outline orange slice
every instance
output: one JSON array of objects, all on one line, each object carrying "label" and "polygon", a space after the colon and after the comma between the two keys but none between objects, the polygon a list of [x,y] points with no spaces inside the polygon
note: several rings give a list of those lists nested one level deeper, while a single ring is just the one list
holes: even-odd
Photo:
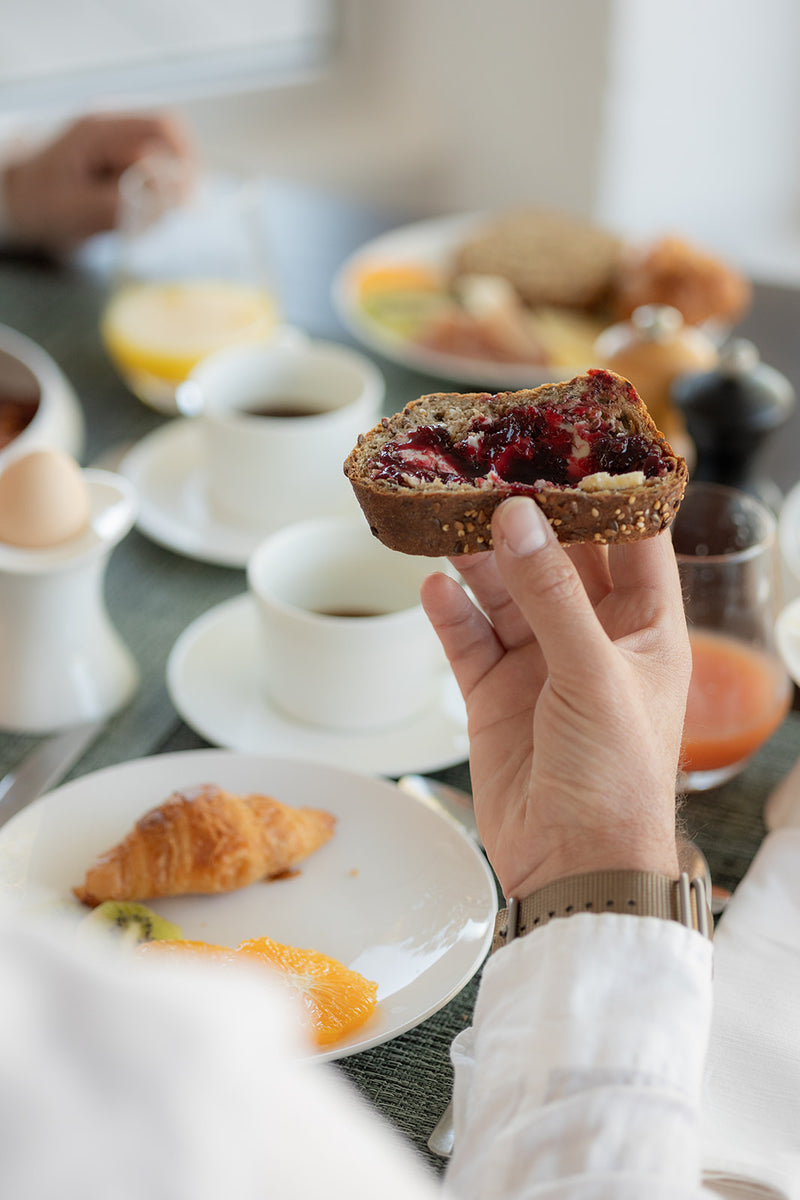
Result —
[{"label": "orange slice", "polygon": [[235,952],[231,948],[199,941],[184,939],[159,939],[140,944],[136,949],[137,955],[143,955],[149,958],[196,958],[204,960],[229,961]]},{"label": "orange slice", "polygon": [[363,268],[358,277],[359,292],[362,298],[378,293],[396,291],[439,291],[442,287],[442,280],[438,274],[424,265],[406,264],[388,264]]},{"label": "orange slice", "polygon": [[377,984],[366,979],[340,962],[311,949],[301,949],[276,943],[267,937],[243,942],[234,954],[261,962],[280,972],[286,985],[301,1001],[315,1041],[320,1046],[330,1045],[362,1025],[374,1011],[376,1004]]},{"label": "orange slice", "polygon": [[424,266],[398,264],[364,268],[358,279],[360,311],[369,319],[393,335],[405,339],[416,339],[419,334],[441,310],[449,308],[453,303],[441,278],[432,270]]},{"label": "orange slice", "polygon": [[128,284],[113,296],[102,318],[101,331],[107,350],[123,374],[139,372],[173,384],[180,383],[201,358],[230,344],[266,341],[273,334],[277,319],[275,302],[263,289],[231,282],[209,280]]}]

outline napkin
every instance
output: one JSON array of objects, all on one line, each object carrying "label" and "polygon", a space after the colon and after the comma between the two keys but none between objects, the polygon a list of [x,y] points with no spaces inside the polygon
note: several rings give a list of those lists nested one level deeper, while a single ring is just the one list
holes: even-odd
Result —
[{"label": "napkin", "polygon": [[777,1197],[800,1200],[800,764],[778,788],[767,807],[769,832],[719,922],[715,935],[714,976],[714,1015],[704,1081],[703,1122],[705,1183],[725,1197]]},{"label": "napkin", "polygon": [[328,1200],[443,1200],[425,1168],[409,1152],[400,1135],[378,1119],[364,1100],[328,1067],[309,1057],[308,1042],[301,1040],[289,994],[256,966],[220,967],[201,961],[142,960],[76,937],[75,925],[29,921],[0,898],[0,1195],[17,1200],[136,1200],[146,1197],[179,1200],[247,1200],[324,1198]]}]

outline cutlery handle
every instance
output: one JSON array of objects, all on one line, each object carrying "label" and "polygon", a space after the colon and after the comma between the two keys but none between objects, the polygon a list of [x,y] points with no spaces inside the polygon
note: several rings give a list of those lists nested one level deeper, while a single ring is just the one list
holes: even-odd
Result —
[{"label": "cutlery handle", "polygon": [[46,738],[37,745],[24,760],[0,780],[0,826],[12,817],[62,779],[88,746],[99,734],[105,723],[103,718],[75,726]]},{"label": "cutlery handle", "polygon": [[431,1151],[441,1157],[447,1158],[451,1155],[454,1143],[453,1104],[451,1099],[428,1139],[428,1146]]}]

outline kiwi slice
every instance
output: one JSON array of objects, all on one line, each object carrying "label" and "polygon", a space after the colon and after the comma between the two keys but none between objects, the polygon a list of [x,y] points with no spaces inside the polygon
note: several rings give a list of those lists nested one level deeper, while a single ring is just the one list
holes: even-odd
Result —
[{"label": "kiwi slice", "polygon": [[108,934],[126,944],[134,946],[144,942],[167,939],[182,939],[182,931],[178,926],[162,917],[146,906],[137,902],[107,901],[97,906],[81,923],[85,929]]}]

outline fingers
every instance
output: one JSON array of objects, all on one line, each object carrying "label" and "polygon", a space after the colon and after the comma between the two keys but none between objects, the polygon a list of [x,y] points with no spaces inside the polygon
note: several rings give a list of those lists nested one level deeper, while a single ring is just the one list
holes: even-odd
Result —
[{"label": "fingers", "polygon": [[60,217],[60,228],[66,241],[78,241],[90,236],[112,229],[116,224],[119,202],[119,190],[116,180],[96,180],[92,185],[79,189],[65,197],[64,205]]},{"label": "fingers", "polygon": [[556,539],[550,525],[534,501],[525,497],[516,497],[503,503],[495,512],[492,525],[493,538],[498,567],[510,593],[528,622],[541,647],[554,682],[574,683],[586,673],[591,666],[599,667],[610,651],[610,644],[597,618],[578,571]]},{"label": "fingers", "polygon": [[170,157],[179,165],[174,201],[183,200],[193,187],[194,165],[187,138],[179,122],[171,117],[138,115],[106,115],[81,118],[47,146],[6,166],[4,180],[9,225],[20,242],[61,250],[93,234],[115,227],[119,202],[118,180],[126,169],[150,153]]},{"label": "fingers", "polygon": [[609,549],[609,568],[615,590],[635,590],[650,594],[654,605],[659,611],[682,623],[684,619],[683,601],[677,564],[669,531],[657,536],[628,544],[613,545]]},{"label": "fingers", "polygon": [[490,620],[499,639],[507,649],[512,649],[531,641],[533,636],[528,622],[511,596],[498,568],[494,554],[490,551],[460,556],[451,560],[474,594],[479,604]]},{"label": "fingers", "polygon": [[447,575],[436,573],[426,579],[421,590],[421,598],[424,609],[439,638],[463,696],[467,698],[475,686],[503,656],[504,650],[489,621],[472,603],[460,585]]},{"label": "fingers", "polygon": [[608,563],[608,547],[587,543],[564,547],[580,576],[590,600],[595,607],[612,589],[613,585]]},{"label": "fingers", "polygon": [[[460,556],[451,560],[470,588],[493,625],[498,636],[507,649],[514,649],[531,641],[533,637],[529,622],[511,596],[499,570],[494,554],[488,553]],[[586,544],[568,547],[567,551],[581,579],[592,605],[596,606],[613,588],[607,558],[607,547]]]},{"label": "fingers", "polygon": [[74,142],[84,147],[94,163],[101,166],[110,173],[119,175],[130,165],[151,153],[169,154],[179,159],[191,160],[192,156],[188,136],[178,121],[173,117],[157,115],[114,115],[86,117],[73,126],[70,135]]},{"label": "fingers", "polygon": [[182,203],[191,195],[195,183],[196,165],[188,138],[179,122],[172,117],[156,115],[115,115],[86,117],[71,127],[64,139],[76,168],[72,177],[77,202],[87,209],[79,237],[113,227],[117,222],[119,197],[111,194],[109,185],[116,187],[125,172],[136,164],[149,160],[157,160],[168,164],[165,171],[160,167],[155,177],[159,190],[168,205]]}]

